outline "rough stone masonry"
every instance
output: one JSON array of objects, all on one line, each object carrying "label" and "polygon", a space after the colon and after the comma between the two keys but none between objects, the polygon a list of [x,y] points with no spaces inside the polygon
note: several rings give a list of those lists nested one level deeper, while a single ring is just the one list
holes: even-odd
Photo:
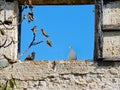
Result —
[{"label": "rough stone masonry", "polygon": [[[113,61],[111,64],[107,62],[104,63],[104,65],[97,65],[99,64],[92,61],[68,61],[62,60],[64,61],[56,61],[52,62],[48,61],[25,61],[21,63],[16,63],[12,65],[10,65],[0,70],[0,90],[5,90],[2,88],[13,88],[11,89],[5,89],[8,90],[50,90],[120,90],[120,63],[118,62],[117,62],[113,64]],[[11,86],[11,81],[13,85],[13,87],[9,87]],[[15,83],[13,82],[12,81],[12,80],[16,82]]]},{"label": "rough stone masonry", "polygon": [[[120,90],[120,62],[97,62],[97,63],[93,61],[79,61],[81,60],[76,61],[72,60],[73,61],[64,60],[60,60],[62,61],[56,61],[52,62],[48,61],[25,61],[20,63],[20,62],[10,65],[8,65],[8,63],[1,68],[0,69],[0,90]],[[16,1],[13,3],[8,2],[6,3],[1,0],[0,3],[0,10],[1,8],[0,15],[1,16],[0,18],[3,22],[6,16],[6,20],[7,19],[11,16],[15,16],[19,15],[18,9],[16,5],[18,5]],[[15,60],[16,58],[17,60],[17,54],[18,44],[14,44],[12,42],[11,47],[3,48],[0,49],[0,53],[2,54],[3,53],[7,54],[8,57]],[[17,19],[20,17],[13,18],[14,30],[7,30],[5,34],[12,35],[15,41],[19,39],[18,38],[17,26],[15,26],[17,23]],[[1,62],[5,60],[4,59],[0,54],[0,64],[1,66]],[[2,36],[3,38],[2,34],[0,40],[0,45],[6,40],[2,40]],[[10,36],[7,38],[9,38],[7,44],[11,41]],[[1,28],[3,28],[2,25]]]}]

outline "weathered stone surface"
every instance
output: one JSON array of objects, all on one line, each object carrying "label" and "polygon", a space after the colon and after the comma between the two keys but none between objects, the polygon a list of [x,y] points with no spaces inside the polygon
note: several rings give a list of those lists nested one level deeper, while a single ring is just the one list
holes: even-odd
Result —
[{"label": "weathered stone surface", "polygon": [[120,8],[119,4],[120,6],[120,1],[118,0],[119,1],[115,0],[117,1],[112,0],[115,2],[111,2],[103,5],[103,25],[112,25],[110,26],[115,25],[120,25],[120,17],[119,19],[120,15],[119,12],[120,14]]},{"label": "weathered stone surface", "polygon": [[115,58],[120,56],[120,42],[119,44],[120,38],[120,31],[115,31],[117,32],[114,31],[112,32],[103,32],[103,57],[110,58]]},{"label": "weathered stone surface", "polygon": [[[17,86],[22,89],[25,90],[98,90],[99,87],[99,90],[120,90],[120,65],[119,63],[115,63],[115,66],[98,66],[96,62],[95,64],[93,61],[70,61],[65,60],[67,61],[56,61],[52,62],[48,61],[25,61],[21,63],[17,63],[4,68],[0,70],[0,82],[4,84],[8,81],[13,78],[15,78],[19,83]],[[20,90],[18,89],[13,89],[16,90]],[[17,88],[16,86],[15,88]]]},{"label": "weathered stone surface", "polygon": [[77,74],[85,74],[89,72],[88,69],[86,62],[87,61],[80,61],[82,62],[75,60],[70,60],[72,61],[68,60],[70,61],[55,61],[56,68],[55,66],[54,71],[55,72],[58,74],[64,74],[62,73],[66,74],[64,73],[68,74],[71,73],[75,74],[79,73]]},{"label": "weathered stone surface", "polygon": [[1,59],[0,62],[0,68],[3,68],[9,65],[8,61],[5,59]]},{"label": "weathered stone surface", "polygon": [[[17,1],[11,2],[5,2],[4,0],[0,0],[0,23],[4,23],[6,20],[12,22],[9,24],[10,23],[6,24],[6,22],[4,25],[0,24],[0,32],[2,28],[3,32],[4,30],[4,35],[0,33],[0,60],[3,60],[4,59],[3,54],[4,54],[9,58],[15,60],[17,60],[18,56],[18,24],[19,14],[20,16],[18,8],[18,3]],[[16,43],[11,42],[13,41]],[[2,64],[1,61],[0,63]]]},{"label": "weathered stone surface", "polygon": [[33,62],[26,61],[28,62],[16,63],[13,65],[11,65],[5,68],[0,71],[0,78],[12,79],[11,78],[13,77],[17,79],[24,80],[37,80],[46,78],[48,76],[52,75],[53,70],[52,69],[52,63],[51,63],[47,61],[41,61],[37,62],[36,60],[36,62],[32,61]]}]

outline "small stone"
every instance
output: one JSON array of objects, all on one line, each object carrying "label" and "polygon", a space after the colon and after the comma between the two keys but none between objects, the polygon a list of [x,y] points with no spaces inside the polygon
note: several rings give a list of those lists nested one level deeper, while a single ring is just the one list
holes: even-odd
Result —
[{"label": "small stone", "polygon": [[3,68],[9,65],[8,61],[5,59],[1,59],[0,62],[0,68]]}]

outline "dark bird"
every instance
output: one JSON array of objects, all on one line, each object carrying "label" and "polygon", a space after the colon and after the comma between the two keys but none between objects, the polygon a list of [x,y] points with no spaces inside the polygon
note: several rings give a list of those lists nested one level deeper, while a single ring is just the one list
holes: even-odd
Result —
[{"label": "dark bird", "polygon": [[51,41],[49,40],[47,40],[46,42],[51,48],[52,46]]},{"label": "dark bird", "polygon": [[13,64],[17,62],[17,61],[12,60],[14,59],[9,58],[4,54],[3,53],[3,57],[7,60],[9,64]]},{"label": "dark bird", "polygon": [[50,37],[49,36],[42,28],[41,30],[42,34],[46,37]]},{"label": "dark bird", "polygon": [[35,56],[35,52],[33,52],[25,58],[25,62],[26,61],[28,60],[29,61],[30,59],[30,61],[33,60],[34,60]]},{"label": "dark bird", "polygon": [[34,35],[36,35],[36,30],[37,32],[36,27],[35,25],[31,30],[32,30]]},{"label": "dark bird", "polygon": [[70,48],[69,57],[68,55],[69,60],[77,60],[77,56],[72,46],[68,47]]}]

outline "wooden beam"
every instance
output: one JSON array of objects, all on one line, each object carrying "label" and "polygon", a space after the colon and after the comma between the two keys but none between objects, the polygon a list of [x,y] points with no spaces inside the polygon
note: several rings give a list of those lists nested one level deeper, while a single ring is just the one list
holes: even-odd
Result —
[{"label": "wooden beam", "polygon": [[95,45],[94,54],[94,58],[95,62],[96,60],[100,60],[98,59],[103,57],[103,56],[102,52],[103,54],[102,50],[103,52],[103,41],[102,28],[102,0],[96,0],[95,11]]},{"label": "wooden beam", "polygon": [[[86,4],[94,4],[95,0],[32,0],[32,4],[35,5],[73,5]],[[25,4],[23,3],[27,0],[18,0],[20,4]]]},{"label": "wooden beam", "polygon": [[120,62],[120,57],[115,57],[117,58],[99,58],[100,61],[103,62],[101,61],[106,62]]},{"label": "wooden beam", "polygon": [[103,26],[102,30],[105,31],[120,31],[120,25],[103,25]]}]

